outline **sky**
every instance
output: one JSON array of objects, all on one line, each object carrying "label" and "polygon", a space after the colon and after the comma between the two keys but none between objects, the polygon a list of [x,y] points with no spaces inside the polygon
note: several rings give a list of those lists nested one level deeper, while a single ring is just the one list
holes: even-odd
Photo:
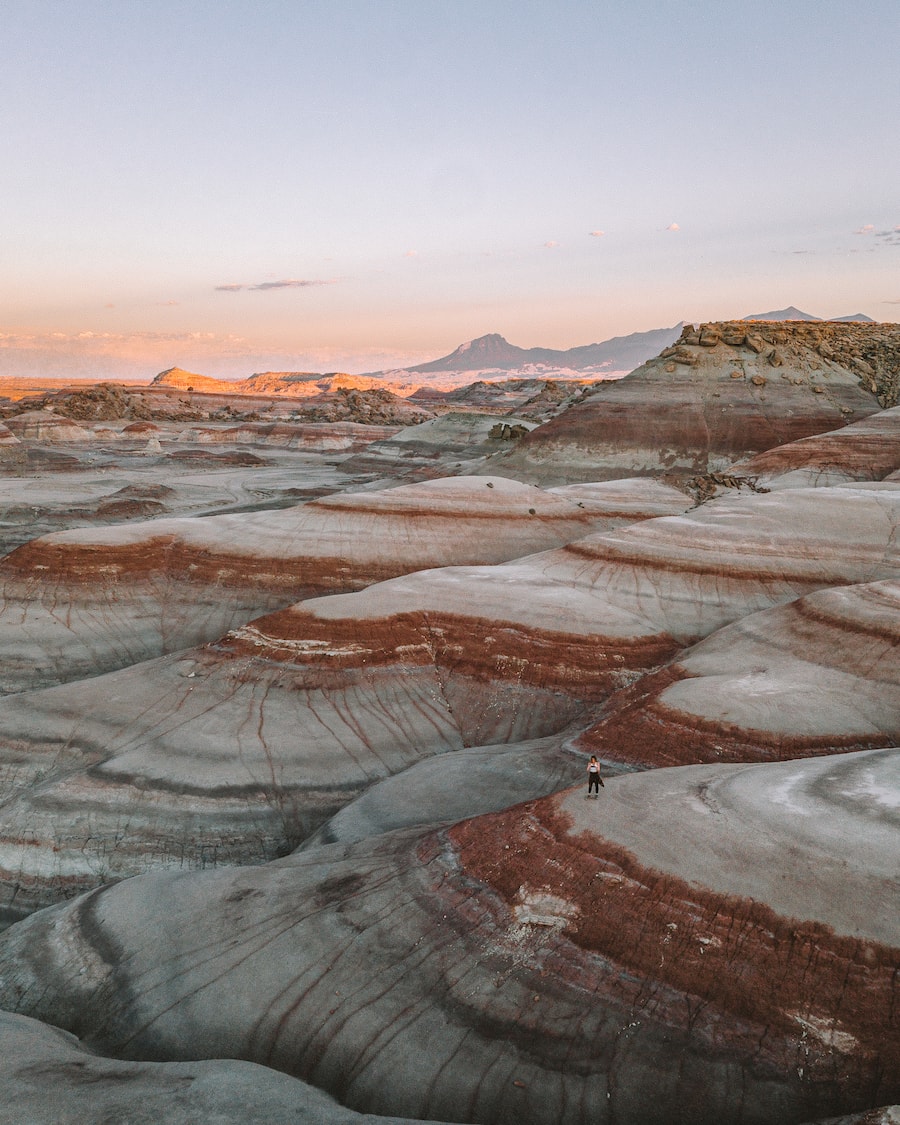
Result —
[{"label": "sky", "polygon": [[739,317],[793,305],[822,318],[862,312],[878,321],[900,321],[900,4],[895,0],[615,0],[0,0],[0,374],[147,378],[172,365],[227,379],[262,370],[375,371],[431,360],[480,335],[496,331],[521,347],[567,348],[678,323]]}]

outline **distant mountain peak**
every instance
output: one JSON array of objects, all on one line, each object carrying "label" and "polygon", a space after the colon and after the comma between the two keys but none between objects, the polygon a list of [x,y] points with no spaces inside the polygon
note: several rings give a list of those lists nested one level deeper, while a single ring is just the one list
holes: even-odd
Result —
[{"label": "distant mountain peak", "polygon": [[506,339],[501,335],[497,333],[490,333],[483,336],[464,343],[457,348],[455,352],[463,352],[473,350],[481,350],[495,348],[499,346],[506,347],[511,347]]},{"label": "distant mountain peak", "polygon": [[793,306],[790,306],[784,309],[746,316],[740,319],[747,321],[783,321],[787,320],[804,321],[819,321],[821,318],[815,316],[802,311]]},{"label": "distant mountain peak", "polygon": [[[742,317],[743,321],[792,321],[821,322],[823,318],[817,317],[802,311],[792,305],[784,309],[772,311],[765,313]],[[827,318],[829,322],[840,323],[876,323],[871,318],[861,312],[843,316]]]},{"label": "distant mountain peak", "polygon": [[525,349],[509,343],[500,333],[490,333],[461,344],[450,355],[406,369],[411,373],[455,372],[490,370],[521,370],[529,365],[576,370],[632,370],[677,338],[681,328],[681,324],[672,329],[660,329],[564,350],[536,347]]}]

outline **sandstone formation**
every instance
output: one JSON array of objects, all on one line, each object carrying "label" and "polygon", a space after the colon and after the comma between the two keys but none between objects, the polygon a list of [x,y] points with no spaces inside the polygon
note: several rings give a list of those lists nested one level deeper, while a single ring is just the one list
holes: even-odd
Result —
[{"label": "sandstone formation", "polygon": [[495,457],[491,470],[543,484],[666,471],[684,474],[722,470],[736,460],[855,421],[895,403],[900,370],[900,326],[817,323],[788,326],[731,322],[686,327],[678,342],[622,380],[601,387],[587,399],[524,437],[513,451]]},{"label": "sandstone formation", "polygon": [[26,440],[0,448],[0,556],[50,532],[138,518],[140,511],[122,509],[122,499],[157,500],[161,507],[143,515],[196,516],[281,508],[338,491],[358,489],[372,478],[346,467],[353,451],[269,447],[261,457],[254,450],[251,466],[228,464],[237,455],[242,461],[250,451],[246,445],[215,447],[218,456],[209,463],[190,456],[213,452],[208,446],[180,442],[176,427],[163,426],[155,433],[123,434],[86,443],[69,444],[64,452],[56,446]]},{"label": "sandstone formation", "polygon": [[[223,380],[197,374],[175,367],[159,373],[151,383],[151,387],[172,388],[187,392],[236,396],[272,396],[296,398],[315,398],[324,394],[345,391],[395,390],[394,386],[378,376],[354,375],[341,373],[299,372],[269,372],[257,373],[243,380]],[[401,385],[401,389],[414,390]]]},{"label": "sandstone formation", "polygon": [[[318,848],[257,869],[139,877],[32,916],[0,937],[3,1006],[62,1026],[105,1053],[125,1059],[246,1058],[309,1080],[351,1107],[421,1118],[493,1123],[756,1125],[850,1113],[900,1099],[897,985],[900,951],[895,912],[900,851],[894,806],[900,757],[885,750],[758,766],[703,766],[610,779],[599,803],[584,801],[581,790],[437,831],[390,834],[357,846]],[[795,860],[787,873],[777,861],[788,849]]]},{"label": "sandstone formation", "polygon": [[745,617],[680,655],[674,662],[610,699],[603,718],[578,739],[581,748],[611,760],[646,766],[664,766],[709,761],[758,761],[792,758],[838,750],[900,745],[900,583],[887,581],[826,589],[778,607]]},{"label": "sandstone formation", "polygon": [[46,536],[21,546],[0,563],[0,628],[2,671],[0,691],[16,691],[91,675],[209,640],[262,612],[315,594],[357,588],[390,576],[439,564],[500,561],[558,545],[608,524],[601,505],[591,508],[499,477],[438,481],[386,491],[326,497],[291,509],[189,519],[162,519],[107,528],[87,528]]}]

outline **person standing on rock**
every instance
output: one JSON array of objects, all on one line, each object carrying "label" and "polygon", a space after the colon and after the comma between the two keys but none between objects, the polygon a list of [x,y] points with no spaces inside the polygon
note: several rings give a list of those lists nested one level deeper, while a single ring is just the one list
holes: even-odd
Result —
[{"label": "person standing on rock", "polygon": [[591,755],[587,768],[588,778],[588,791],[587,796],[590,797],[593,790],[595,792],[595,797],[599,799],[599,787],[604,786],[604,783],[600,774],[600,769],[598,761],[595,755]]}]

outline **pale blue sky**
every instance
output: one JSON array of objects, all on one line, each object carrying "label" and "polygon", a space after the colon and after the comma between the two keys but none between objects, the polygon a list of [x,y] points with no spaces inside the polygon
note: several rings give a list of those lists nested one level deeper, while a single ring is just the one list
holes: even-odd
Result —
[{"label": "pale blue sky", "polygon": [[690,320],[737,316],[793,304],[822,317],[862,311],[878,320],[900,320],[900,68],[900,5],[896,1],[656,2],[365,0],[179,0],[0,0],[0,375],[55,365],[75,373],[152,373],[175,362],[209,374],[245,374],[267,367],[367,370],[436,357],[470,338],[495,330],[520,345],[566,347]]}]

